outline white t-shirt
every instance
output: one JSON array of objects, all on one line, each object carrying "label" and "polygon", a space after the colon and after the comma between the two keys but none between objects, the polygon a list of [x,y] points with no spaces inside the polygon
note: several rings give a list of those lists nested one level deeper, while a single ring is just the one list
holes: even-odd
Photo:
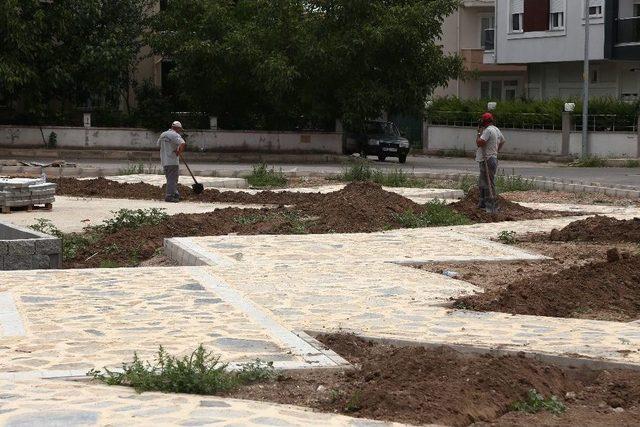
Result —
[{"label": "white t-shirt", "polygon": [[177,132],[172,129],[170,129],[161,134],[157,142],[160,148],[161,166],[168,166],[179,165],[179,160],[178,156],[175,152],[181,144],[185,143],[184,139]]},{"label": "white t-shirt", "polygon": [[501,131],[494,125],[490,125],[484,129],[480,138],[487,143],[482,147],[478,147],[475,160],[478,162],[481,162],[491,157],[497,157],[499,144],[505,141],[504,137]]}]

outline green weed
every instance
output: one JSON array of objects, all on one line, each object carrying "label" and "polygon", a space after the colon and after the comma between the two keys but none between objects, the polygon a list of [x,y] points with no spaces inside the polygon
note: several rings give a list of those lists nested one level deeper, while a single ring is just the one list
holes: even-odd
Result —
[{"label": "green weed", "polygon": [[133,210],[129,209],[121,209],[113,212],[115,216],[102,222],[102,224],[91,227],[96,231],[103,233],[110,234],[124,228],[131,228],[133,229],[148,225],[156,225],[169,218],[164,209],[155,208]]},{"label": "green weed", "polygon": [[401,169],[397,168],[390,171],[385,171],[371,167],[367,162],[361,161],[357,161],[346,169],[337,179],[344,182],[352,182],[371,181],[387,187],[422,188],[426,186],[426,181],[415,177],[413,173],[408,173]]},{"label": "green weed", "polygon": [[530,389],[525,400],[515,402],[510,405],[510,410],[529,413],[537,413],[543,411],[547,411],[557,415],[563,413],[566,409],[565,405],[559,401],[557,397],[553,396],[546,398],[534,389]]},{"label": "green weed", "polygon": [[361,403],[362,398],[361,393],[360,391],[355,391],[351,397],[349,399],[344,408],[345,412],[355,412],[361,409],[362,408]]},{"label": "green weed", "polygon": [[636,168],[640,167],[640,160],[634,159],[630,159],[625,162],[625,167],[630,168]]},{"label": "green weed", "polygon": [[72,233],[64,233],[59,229],[49,220],[41,218],[36,219],[36,223],[29,226],[30,228],[43,233],[59,238],[62,243],[62,251],[63,259],[71,259],[75,257],[77,253],[81,252],[95,242],[95,237],[91,235]]},{"label": "green weed", "polygon": [[505,231],[501,231],[498,235],[498,239],[501,243],[509,245],[513,245],[517,242],[516,233],[515,231],[511,231],[503,230]]},{"label": "green weed", "polygon": [[498,174],[496,177],[496,190],[500,193],[504,192],[521,191],[530,191],[536,189],[533,179],[528,179],[521,176]]},{"label": "green weed", "polygon": [[574,167],[606,167],[606,160],[597,156],[586,156],[580,158],[569,164],[569,166]]},{"label": "green weed", "polygon": [[459,190],[460,189],[461,190],[466,194],[474,187],[478,185],[478,180],[477,178],[470,175],[465,175],[461,176],[457,184]]},{"label": "green weed", "polygon": [[220,356],[215,356],[201,345],[191,354],[182,358],[168,354],[161,345],[155,362],[141,361],[136,353],[132,363],[123,363],[121,372],[117,372],[104,368],[104,373],[99,370],[90,370],[87,375],[108,385],[133,387],[137,392],[155,391],[207,395],[213,395],[234,389],[242,385],[271,380],[275,375],[272,362],[266,363],[259,360],[241,366],[239,371],[228,371],[228,365],[220,362]]},{"label": "green weed", "polygon": [[272,167],[269,169],[265,163],[261,163],[261,164],[253,166],[252,173],[246,178],[248,183],[252,187],[264,188],[269,187],[285,187],[288,181],[286,177],[281,170],[277,171]]},{"label": "green weed", "polygon": [[130,175],[143,174],[144,172],[144,166],[141,162],[137,164],[130,164],[125,167],[118,170],[118,175]]},{"label": "green weed", "polygon": [[102,260],[100,263],[99,268],[106,268],[104,269],[113,268],[117,268],[120,266],[119,265],[116,261],[110,260]]},{"label": "green weed", "polygon": [[441,226],[449,226],[470,224],[470,220],[464,215],[457,212],[446,204],[444,201],[437,200],[433,200],[424,205],[424,210],[420,213],[415,213],[412,211],[407,211],[403,213],[395,215],[396,221],[406,228],[417,228]]}]

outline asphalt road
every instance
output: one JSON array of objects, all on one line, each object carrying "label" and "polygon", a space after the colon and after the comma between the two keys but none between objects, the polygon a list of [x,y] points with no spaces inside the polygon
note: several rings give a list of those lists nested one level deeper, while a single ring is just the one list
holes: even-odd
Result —
[{"label": "asphalt road", "polygon": [[[499,168],[508,174],[520,175],[524,177],[545,177],[601,184],[635,186],[640,187],[640,168],[576,168],[554,163],[541,163],[514,161],[500,161]],[[369,159],[374,167],[385,169],[391,169],[400,168],[407,171],[455,173],[464,172],[476,172],[477,166],[473,159],[461,158],[448,158],[415,156],[409,157],[406,164],[400,165],[394,158],[382,163],[371,157]],[[344,164],[284,164],[280,166],[284,172],[294,170],[300,173],[309,172],[339,172],[345,169]],[[252,164],[226,163],[201,163],[194,161],[189,163],[194,170],[240,171],[251,170]],[[111,162],[100,160],[84,160],[76,162],[80,165],[111,168],[123,168],[127,166],[128,162]]]}]

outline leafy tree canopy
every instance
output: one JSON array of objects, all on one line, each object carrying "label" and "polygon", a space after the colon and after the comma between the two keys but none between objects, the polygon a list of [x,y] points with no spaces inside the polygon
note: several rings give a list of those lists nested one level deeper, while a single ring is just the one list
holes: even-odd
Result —
[{"label": "leafy tree canopy", "polygon": [[173,66],[171,77],[180,97],[194,109],[216,114],[226,126],[285,127],[302,121],[318,123],[340,118],[352,125],[365,119],[378,117],[382,111],[420,114],[426,99],[435,89],[463,71],[460,58],[444,54],[438,43],[444,18],[459,6],[456,0],[172,0],[165,11],[154,17],[148,41],[156,53],[171,59]]}]

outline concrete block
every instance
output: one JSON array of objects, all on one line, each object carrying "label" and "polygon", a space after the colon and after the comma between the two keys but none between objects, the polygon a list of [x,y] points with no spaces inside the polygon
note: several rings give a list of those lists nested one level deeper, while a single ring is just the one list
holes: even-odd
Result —
[{"label": "concrete block", "polygon": [[17,255],[9,254],[4,256],[3,270],[27,270],[32,268],[32,256]]},{"label": "concrete block", "polygon": [[56,254],[52,255],[49,255],[49,268],[54,269],[61,269],[62,267],[62,255],[60,254]]},{"label": "concrete block", "polygon": [[8,246],[8,255],[13,256],[23,256],[34,255],[36,252],[35,244],[35,240],[26,240],[21,239],[17,240],[12,240],[7,242]]},{"label": "concrete block", "polygon": [[49,269],[51,263],[49,255],[33,255],[32,258],[32,268],[35,269]]},{"label": "concrete block", "polygon": [[42,239],[40,240],[36,240],[36,253],[41,255],[45,255],[60,254],[62,251],[62,244],[60,239]]},{"label": "concrete block", "polygon": [[0,256],[2,256],[8,254],[8,242],[4,241],[0,241]]}]

